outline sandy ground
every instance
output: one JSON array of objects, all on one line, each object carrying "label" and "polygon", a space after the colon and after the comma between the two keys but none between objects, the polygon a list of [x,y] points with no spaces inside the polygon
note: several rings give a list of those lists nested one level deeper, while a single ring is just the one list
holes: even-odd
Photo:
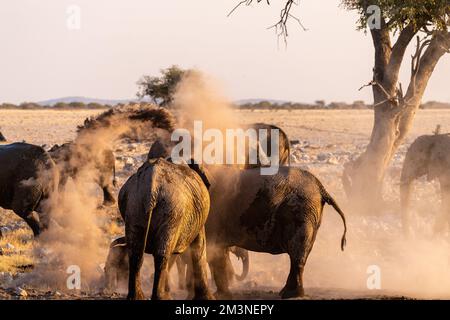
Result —
[{"label": "sandy ground", "polygon": [[[438,187],[436,183],[422,180],[417,184],[415,195],[413,199],[417,223],[417,233],[414,239],[406,241],[400,237],[400,219],[398,211],[398,178],[407,145],[420,135],[432,133],[437,124],[442,124],[444,132],[450,130],[450,111],[427,110],[418,112],[414,127],[406,142],[395,157],[386,180],[385,197],[392,202],[392,207],[383,212],[360,213],[351,211],[351,206],[346,201],[339,178],[345,162],[362,152],[369,138],[373,120],[372,111],[236,111],[243,123],[265,122],[280,126],[294,143],[292,147],[292,160],[294,165],[306,168],[316,174],[345,210],[349,221],[348,247],[344,253],[339,250],[339,240],[343,228],[338,215],[331,209],[326,209],[322,225],[305,271],[305,288],[309,299],[402,298],[450,298],[449,249],[448,233],[437,238],[431,230],[436,215],[439,211]],[[0,299],[21,298],[21,287],[26,291],[28,298],[39,299],[88,299],[123,298],[123,292],[112,295],[99,294],[95,289],[72,292],[58,291],[54,289],[31,286],[19,280],[32,271],[35,262],[30,254],[34,246],[31,235],[24,223],[12,213],[0,208],[0,223],[4,236],[0,241]],[[22,141],[47,146],[72,140],[76,134],[76,128],[86,117],[94,115],[101,111],[30,111],[0,110],[0,130],[9,141]],[[275,256],[251,253],[250,272],[245,281],[232,285],[237,299],[274,299],[284,283],[289,269],[289,258],[285,255]],[[148,145],[129,144],[116,152],[119,181],[119,187],[139,166],[148,151]],[[381,290],[369,290],[367,283],[370,279],[370,266],[377,266],[381,272]],[[174,298],[183,298],[185,293],[175,289]],[[239,262],[233,258],[236,271],[240,272]],[[120,230],[108,235],[113,238]]]}]

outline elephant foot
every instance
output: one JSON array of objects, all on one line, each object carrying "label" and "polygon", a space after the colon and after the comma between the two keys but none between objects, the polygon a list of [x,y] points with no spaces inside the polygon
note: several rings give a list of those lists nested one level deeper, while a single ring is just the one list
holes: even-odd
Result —
[{"label": "elephant foot", "polygon": [[232,300],[233,297],[231,291],[227,290],[229,291],[216,291],[214,295],[217,300]]},{"label": "elephant foot", "polygon": [[128,300],[145,300],[145,297],[142,291],[143,290],[136,290],[136,292],[134,294],[130,293],[128,294],[127,299]]},{"label": "elephant foot", "polygon": [[280,295],[282,299],[299,298],[303,297],[305,296],[303,287],[299,287],[301,286],[298,287],[294,289],[289,289],[286,287],[285,287],[280,291],[279,295]]},{"label": "elephant foot", "polygon": [[163,292],[155,294],[157,295],[152,295],[152,300],[172,300],[171,294],[169,292],[165,291]]},{"label": "elephant foot", "polygon": [[198,294],[196,294],[193,298],[193,300],[215,300],[215,299],[214,295],[209,292],[209,289],[208,291]]}]

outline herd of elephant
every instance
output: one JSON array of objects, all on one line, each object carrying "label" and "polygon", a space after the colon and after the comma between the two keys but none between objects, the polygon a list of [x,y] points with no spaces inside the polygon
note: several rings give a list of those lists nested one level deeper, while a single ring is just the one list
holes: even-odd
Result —
[{"label": "herd of elephant", "polygon": [[[243,274],[237,278],[243,279],[248,272],[249,264],[248,250],[273,254],[287,253],[290,259],[290,271],[284,287],[280,292],[282,299],[304,296],[303,275],[306,262],[315,240],[320,225],[325,204],[331,205],[342,218],[344,229],[340,245],[343,251],[346,240],[346,222],[344,214],[319,180],[312,173],[289,164],[290,145],[286,134],[280,128],[280,169],[276,175],[261,175],[257,165],[244,168],[230,165],[198,165],[193,162],[177,164],[170,159],[170,145],[158,140],[152,146],[144,163],[123,185],[118,196],[118,207],[125,226],[125,235],[112,242],[105,266],[106,287],[114,286],[120,279],[128,279],[128,299],[140,299],[144,297],[140,282],[140,271],[145,253],[153,255],[155,268],[152,299],[170,299],[169,269],[177,263],[180,283],[189,290],[190,296],[195,299],[231,298],[230,282],[234,276],[229,254],[233,253],[243,261]],[[92,146],[75,142],[45,150],[41,147],[25,143],[0,144],[0,207],[13,211],[28,224],[36,237],[49,226],[49,220],[44,201],[70,177],[75,177],[82,167],[89,165],[97,170],[95,182],[103,189],[104,205],[114,205],[115,161],[113,151],[108,149],[98,153],[92,151]],[[401,176],[401,198],[403,227],[409,231],[409,214],[408,205],[413,181],[426,174],[429,179],[440,179],[444,207],[450,210],[450,135],[436,134],[417,138],[407,152]],[[211,294],[207,279],[208,265],[217,290],[215,295]],[[255,124],[255,128],[279,129],[273,125]]]}]

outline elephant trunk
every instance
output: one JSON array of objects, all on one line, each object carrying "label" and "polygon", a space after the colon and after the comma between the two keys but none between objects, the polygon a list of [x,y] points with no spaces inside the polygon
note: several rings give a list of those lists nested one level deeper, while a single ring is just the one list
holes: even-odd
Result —
[{"label": "elephant trunk", "polygon": [[241,275],[235,275],[236,279],[239,281],[243,281],[246,277],[248,275],[249,269],[249,257],[248,250],[243,249],[238,247],[235,247],[231,250],[235,256],[240,260],[242,260],[243,268]]}]

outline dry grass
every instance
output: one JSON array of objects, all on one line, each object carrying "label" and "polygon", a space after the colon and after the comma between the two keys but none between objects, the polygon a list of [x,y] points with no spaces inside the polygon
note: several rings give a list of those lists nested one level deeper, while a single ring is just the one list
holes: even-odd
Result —
[{"label": "dry grass", "polygon": [[[31,231],[24,228],[21,228],[16,230],[9,232],[0,239],[0,248],[2,248],[2,255],[0,258],[0,272],[8,272],[12,274],[29,270],[34,263],[30,252],[33,246],[33,242],[29,240],[33,238]],[[8,248],[11,244],[13,248]]]}]

